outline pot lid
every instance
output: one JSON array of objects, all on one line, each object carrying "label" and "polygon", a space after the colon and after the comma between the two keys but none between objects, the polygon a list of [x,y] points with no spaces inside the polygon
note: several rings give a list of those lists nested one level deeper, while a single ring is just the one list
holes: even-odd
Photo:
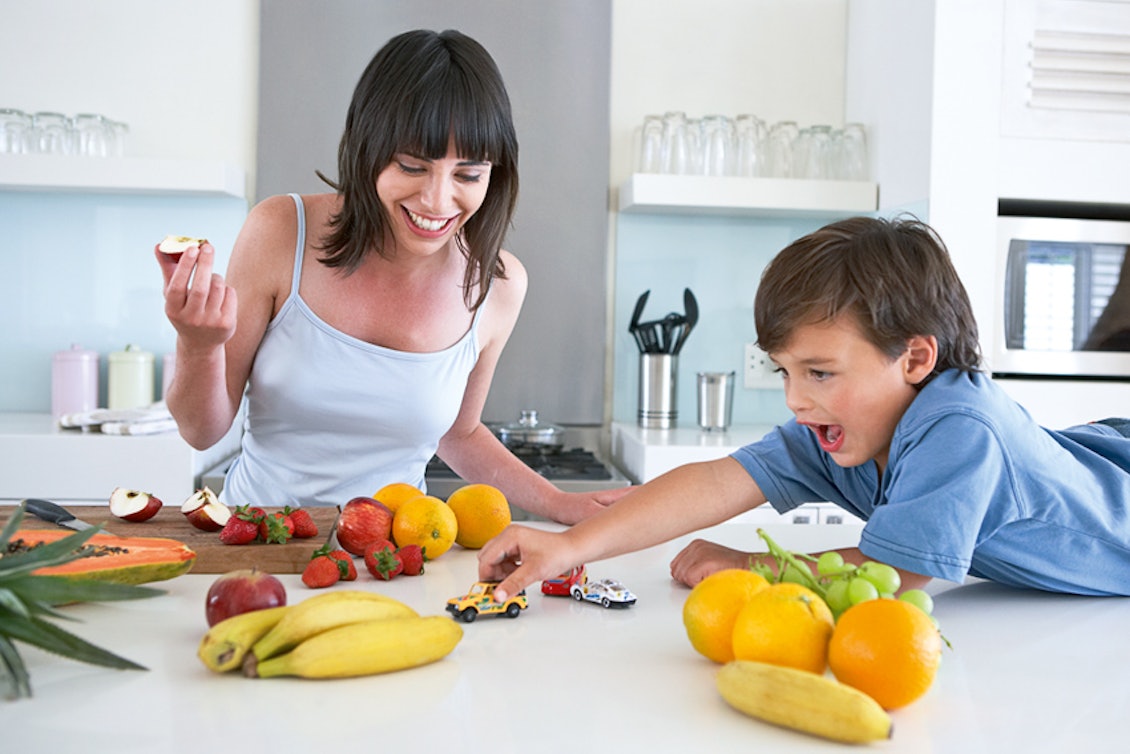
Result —
[{"label": "pot lid", "polygon": [[560,442],[564,430],[560,426],[550,423],[543,423],[539,419],[537,410],[529,409],[522,409],[518,421],[506,424],[499,428],[499,433],[503,440],[515,440],[527,442],[538,442],[543,443]]}]

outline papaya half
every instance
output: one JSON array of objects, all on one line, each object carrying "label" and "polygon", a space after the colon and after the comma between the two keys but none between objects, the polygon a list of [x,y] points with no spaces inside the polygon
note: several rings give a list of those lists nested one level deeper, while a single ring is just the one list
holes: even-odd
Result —
[{"label": "papaya half", "polygon": [[[167,538],[123,537],[96,533],[82,546],[83,556],[63,564],[39,569],[33,572],[38,575],[55,575],[128,584],[138,584],[171,579],[189,572],[196,560],[196,553],[182,542]],[[7,549],[14,552],[53,542],[73,533],[62,530],[22,529],[14,532]]]}]

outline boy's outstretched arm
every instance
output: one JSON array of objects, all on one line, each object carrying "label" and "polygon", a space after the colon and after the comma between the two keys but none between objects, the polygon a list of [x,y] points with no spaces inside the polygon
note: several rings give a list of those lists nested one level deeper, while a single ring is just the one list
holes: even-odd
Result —
[{"label": "boy's outstretched arm", "polygon": [[520,526],[509,527],[483,547],[479,554],[480,579],[502,581],[494,593],[500,601],[538,580],[554,577],[577,565],[647,548],[699,529],[717,524],[765,502],[765,497],[755,482],[736,460],[726,458],[686,465],[675,469],[638,488],[607,509],[563,532],[551,533]]}]

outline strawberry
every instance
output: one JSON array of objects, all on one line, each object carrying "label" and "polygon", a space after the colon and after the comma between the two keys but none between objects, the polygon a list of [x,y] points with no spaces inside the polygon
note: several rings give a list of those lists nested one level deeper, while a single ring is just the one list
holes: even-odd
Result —
[{"label": "strawberry", "polygon": [[403,574],[407,576],[421,575],[424,571],[425,555],[424,548],[414,544],[409,544],[398,549],[397,553],[403,565]]},{"label": "strawberry", "polygon": [[258,537],[259,527],[254,523],[243,518],[239,514],[231,516],[219,534],[219,539],[223,544],[232,545],[242,545],[251,543]]},{"label": "strawberry", "polygon": [[386,540],[380,540],[370,544],[365,550],[364,559],[367,568],[374,578],[388,581],[403,571],[403,564],[396,552],[394,545]]},{"label": "strawberry", "polygon": [[310,588],[323,588],[331,586],[339,581],[341,577],[341,572],[339,566],[339,560],[323,555],[314,557],[306,566],[301,577],[304,584]]},{"label": "strawberry", "polygon": [[350,581],[355,580],[358,575],[352,556],[344,550],[337,549],[329,552],[329,556],[346,565],[346,571],[341,580]]},{"label": "strawberry", "polygon": [[358,574],[351,555],[346,551],[339,549],[332,549],[331,545],[327,543],[313,553],[312,558],[316,558],[320,556],[327,556],[338,561],[342,580],[349,581],[355,580]]},{"label": "strawberry", "polygon": [[291,509],[288,507],[284,509],[284,513],[289,516],[294,526],[294,532],[293,536],[296,538],[311,538],[317,536],[319,532],[317,526],[311,517],[308,511],[304,509]]},{"label": "strawberry", "polygon": [[283,544],[293,537],[295,529],[293,521],[282,512],[277,511],[272,514],[264,517],[259,524],[259,535],[266,543],[278,543]]}]

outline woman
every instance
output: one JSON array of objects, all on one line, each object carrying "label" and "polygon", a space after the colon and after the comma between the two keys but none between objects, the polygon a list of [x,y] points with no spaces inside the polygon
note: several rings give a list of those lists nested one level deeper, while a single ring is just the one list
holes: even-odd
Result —
[{"label": "woman", "polygon": [[460,33],[417,30],[394,37],[372,59],[355,89],[339,149],[339,176],[332,193],[270,197],[252,209],[232,251],[226,280],[213,272],[214,252],[207,242],[186,252],[178,263],[158,252],[166,287],[166,313],[177,331],[177,370],[166,400],[187,442],[205,449],[227,433],[246,390],[247,418],[241,453],[226,480],[223,498],[232,504],[340,504],[396,481],[423,487],[425,463],[435,452],[465,480],[493,484],[522,509],[566,523],[579,521],[617,499],[623,491],[567,495],[527,468],[482,424],[481,413],[498,359],[515,325],[527,288],[526,270],[500,246],[517,204],[517,145],[506,88],[491,57],[477,42]]}]

